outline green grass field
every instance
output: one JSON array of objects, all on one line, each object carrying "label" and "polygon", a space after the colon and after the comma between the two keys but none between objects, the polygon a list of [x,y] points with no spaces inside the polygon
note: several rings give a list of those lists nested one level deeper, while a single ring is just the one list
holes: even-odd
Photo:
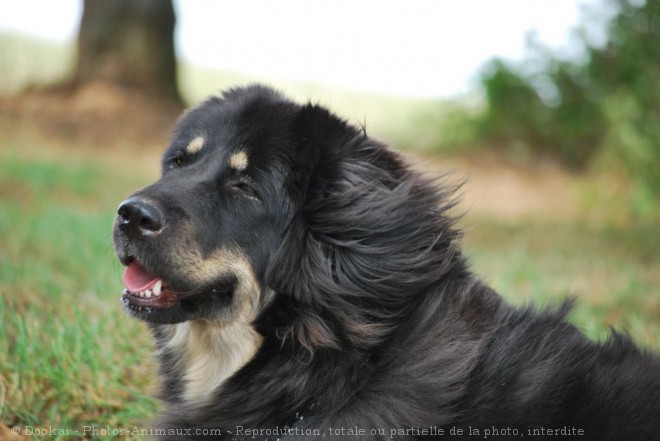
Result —
[{"label": "green grass field", "polygon": [[35,159],[17,159],[5,150],[0,161],[0,322],[0,380],[6,395],[0,418],[8,426],[18,425],[80,429],[85,425],[122,427],[130,423],[135,424],[152,414],[156,404],[149,396],[155,372],[150,352],[150,340],[140,325],[123,317],[119,309],[121,268],[114,260],[110,240],[110,234],[116,197],[140,183],[129,175],[119,176],[93,163],[58,163]]},{"label": "green grass field", "polygon": [[[144,325],[122,315],[119,305],[122,266],[115,260],[111,244],[111,230],[117,205],[126,195],[156,178],[156,155],[148,152],[137,160],[130,146],[116,151],[96,151],[88,146],[58,144],[49,139],[31,135],[17,138],[0,137],[0,350],[0,439],[7,439],[8,427],[21,426],[70,430],[54,439],[85,439],[84,426],[96,427],[100,434],[93,439],[114,438],[103,434],[106,428],[130,430],[143,427],[159,406],[151,396],[157,381],[150,337]],[[467,214],[461,222],[466,229],[465,248],[476,272],[516,305],[534,301],[541,306],[556,304],[569,295],[580,300],[570,319],[593,339],[605,339],[610,325],[629,332],[641,344],[660,349],[660,238],[657,228],[627,223],[554,220],[537,217],[505,222]],[[437,118],[441,110],[426,102],[330,92],[302,86],[298,92],[306,97],[315,95],[355,120],[376,120],[376,132],[400,145],[396,134],[424,133],[425,118]],[[193,102],[207,91],[199,86],[222,87],[223,82],[213,83],[209,72],[189,72],[183,93]],[[620,200],[607,200],[608,212],[615,212]],[[585,184],[584,193],[598,192],[596,184]],[[153,157],[152,165],[145,165],[144,157]],[[52,439],[48,434],[34,439]],[[386,117],[372,117],[382,111]]]}]

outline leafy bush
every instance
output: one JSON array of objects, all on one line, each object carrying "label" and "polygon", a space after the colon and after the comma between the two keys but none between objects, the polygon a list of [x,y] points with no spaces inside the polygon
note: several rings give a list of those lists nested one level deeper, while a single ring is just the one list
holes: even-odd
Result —
[{"label": "leafy bush", "polygon": [[[481,79],[485,92],[488,105],[483,115],[477,121],[479,127],[478,132],[481,136],[492,140],[501,145],[525,145],[528,149],[555,155],[571,166],[580,167],[585,165],[593,155],[602,139],[604,132],[605,119],[597,101],[582,84],[581,73],[574,73],[571,65],[565,62],[556,62],[551,71],[538,76],[525,76],[500,60],[495,60]],[[549,81],[554,95],[543,99],[534,83],[540,80]]]},{"label": "leafy bush", "polygon": [[524,145],[531,150],[554,155],[569,166],[584,167],[603,155],[613,159],[634,181],[646,211],[658,211],[656,202],[660,201],[660,90],[660,2],[648,0],[644,3],[631,0],[604,0],[607,6],[614,7],[617,12],[607,26],[607,43],[601,47],[592,46],[583,36],[587,56],[582,63],[561,60],[539,47],[534,57],[542,60],[542,68],[531,72],[522,65],[507,64],[501,60],[493,60],[480,78],[487,104],[481,116],[476,119],[478,136],[484,141],[490,141],[502,146]]}]

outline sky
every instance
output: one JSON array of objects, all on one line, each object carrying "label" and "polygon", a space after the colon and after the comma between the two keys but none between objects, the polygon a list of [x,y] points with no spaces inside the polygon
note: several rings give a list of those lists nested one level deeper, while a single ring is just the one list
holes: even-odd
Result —
[{"label": "sky", "polygon": [[[272,77],[277,79],[310,81],[340,87],[402,96],[451,97],[467,93],[474,84],[477,72],[494,55],[518,61],[524,57],[526,36],[531,32],[543,44],[566,53],[575,52],[570,33],[579,23],[583,6],[598,4],[596,0],[244,0],[173,0],[177,14],[176,47],[178,56],[195,64]],[[82,0],[0,0],[0,31],[19,31],[43,38],[64,41],[74,39],[82,10]]]}]

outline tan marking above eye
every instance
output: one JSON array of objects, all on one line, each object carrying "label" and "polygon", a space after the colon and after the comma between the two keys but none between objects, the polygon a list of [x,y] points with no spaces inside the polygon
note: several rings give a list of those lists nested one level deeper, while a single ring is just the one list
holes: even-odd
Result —
[{"label": "tan marking above eye", "polygon": [[239,171],[243,171],[247,168],[248,164],[248,158],[247,154],[243,151],[239,151],[232,154],[229,159],[229,166],[233,169]]},{"label": "tan marking above eye", "polygon": [[190,142],[185,149],[188,154],[194,154],[200,151],[202,148],[205,142],[204,138],[200,136],[199,136],[190,141]]}]

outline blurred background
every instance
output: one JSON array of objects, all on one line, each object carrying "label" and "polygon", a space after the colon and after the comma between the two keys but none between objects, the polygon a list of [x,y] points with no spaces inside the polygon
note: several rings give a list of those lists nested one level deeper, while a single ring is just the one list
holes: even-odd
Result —
[{"label": "blurred background", "polygon": [[[444,2],[429,0],[386,1],[256,0],[113,0],[0,0],[0,389],[0,439],[47,438],[36,429],[46,427],[70,430],[61,439],[89,439],[82,426],[98,427],[95,439],[146,438],[133,430],[155,413],[158,404],[150,397],[157,379],[150,338],[145,326],[120,314],[121,266],[114,259],[110,237],[116,206],[124,197],[158,177],[159,154],[166,148],[170,131],[183,109],[225,88],[257,81],[275,86],[294,99],[322,103],[406,155],[422,172],[466,181],[461,190],[465,250],[475,271],[513,303],[555,304],[568,295],[580,300],[570,320],[595,340],[606,339],[610,325],[628,333],[640,344],[660,349],[660,4],[654,0],[476,0]],[[23,429],[17,437],[10,432],[14,425]]]}]

